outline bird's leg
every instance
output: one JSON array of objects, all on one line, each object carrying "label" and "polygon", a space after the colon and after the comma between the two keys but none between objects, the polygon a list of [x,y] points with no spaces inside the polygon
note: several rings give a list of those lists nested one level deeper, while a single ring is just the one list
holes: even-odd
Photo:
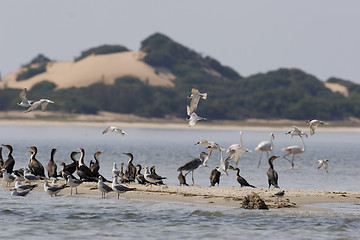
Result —
[{"label": "bird's leg", "polygon": [[258,167],[259,168],[261,161],[263,152],[261,151],[260,160],[259,158]]},{"label": "bird's leg", "polygon": [[291,161],[287,158],[285,157],[291,154],[289,153],[283,156],[283,158],[284,158],[291,163]]},{"label": "bird's leg", "polygon": [[292,162],[291,160],[292,170],[294,167],[294,157],[295,155],[293,153]]},{"label": "bird's leg", "polygon": [[192,173],[192,180],[193,184],[191,185],[194,185],[194,181],[193,170]]},{"label": "bird's leg", "polygon": [[76,194],[78,194],[77,187],[76,188]]},{"label": "bird's leg", "polygon": [[71,191],[71,196],[72,194],[72,187],[70,187]]}]

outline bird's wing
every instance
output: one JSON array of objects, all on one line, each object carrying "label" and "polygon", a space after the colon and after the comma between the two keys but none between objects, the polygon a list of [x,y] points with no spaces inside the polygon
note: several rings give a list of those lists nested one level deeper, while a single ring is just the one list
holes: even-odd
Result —
[{"label": "bird's wing", "polygon": [[41,107],[42,111],[45,111],[48,104],[48,102],[47,101],[43,101],[41,104]]},{"label": "bird's wing", "polygon": [[114,131],[113,130],[114,127],[110,126],[108,127],[107,128],[103,130],[102,134],[104,134],[110,131]]},{"label": "bird's wing", "polygon": [[27,91],[25,87],[20,93],[19,96],[22,101],[22,102],[27,103],[28,102],[27,95]]},{"label": "bird's wing", "polygon": [[315,132],[315,128],[316,130],[317,125],[312,125],[311,123],[310,128],[310,133],[312,136]]},{"label": "bird's wing", "polygon": [[327,173],[328,173],[328,162],[327,161],[323,161],[324,166]]},{"label": "bird's wing", "polygon": [[33,103],[25,112],[26,113],[30,112],[36,109],[41,105],[41,101],[37,101]]},{"label": "bird's wing", "polygon": [[320,169],[324,163],[324,161],[322,160],[318,160],[318,169]]},{"label": "bird's wing", "polygon": [[199,94],[201,93],[197,90],[199,89],[193,88],[192,87],[191,93],[195,95],[195,94]]},{"label": "bird's wing", "polygon": [[196,111],[198,103],[199,102],[200,96],[195,96],[197,97],[193,97],[190,103],[189,112],[190,114]]}]

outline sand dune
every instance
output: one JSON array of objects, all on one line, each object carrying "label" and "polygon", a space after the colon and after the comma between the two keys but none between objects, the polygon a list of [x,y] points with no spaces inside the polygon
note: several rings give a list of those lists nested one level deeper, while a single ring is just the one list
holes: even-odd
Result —
[{"label": "sand dune", "polygon": [[175,78],[173,74],[162,69],[156,69],[142,61],[145,53],[141,51],[129,51],[125,52],[102,55],[92,55],[77,62],[70,61],[68,62],[53,62],[48,64],[46,72],[42,73],[23,81],[16,81],[16,76],[24,69],[20,69],[5,76],[0,83],[0,88],[4,88],[6,86],[12,88],[23,88],[25,87],[29,89],[35,84],[44,80],[48,80],[55,83],[58,88],[81,87],[87,86],[94,83],[103,82],[106,84],[112,84],[116,78],[129,75],[137,77],[141,80],[153,86],[174,86],[171,80]]}]

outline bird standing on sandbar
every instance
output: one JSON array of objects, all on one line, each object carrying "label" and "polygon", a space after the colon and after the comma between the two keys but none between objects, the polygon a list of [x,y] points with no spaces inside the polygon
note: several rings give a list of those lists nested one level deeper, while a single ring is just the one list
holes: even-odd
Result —
[{"label": "bird standing on sandbar", "polygon": [[72,189],[75,188],[75,194],[78,194],[77,187],[84,181],[77,179],[73,179],[69,174],[67,177],[67,185],[70,187],[71,193],[72,196]]},{"label": "bird standing on sandbar", "polygon": [[220,182],[221,173],[218,167],[217,167],[211,171],[210,176],[210,186],[215,186],[217,183],[218,187]]},{"label": "bird standing on sandbar", "polygon": [[185,164],[177,169],[177,171],[187,171],[186,175],[185,173],[185,178],[191,171],[192,173],[192,180],[193,184],[191,185],[194,185],[194,176],[193,172],[201,165],[202,165],[206,158],[207,154],[208,153],[202,152],[201,151],[199,158],[194,158],[185,163]]},{"label": "bird standing on sandbar", "polygon": [[27,147],[33,151],[34,152],[28,152],[32,155],[31,156],[29,160],[28,166],[31,172],[31,173],[40,178],[43,179],[45,178],[45,171],[43,165],[36,159],[37,151],[38,153],[37,147],[33,146],[29,147]]},{"label": "bird standing on sandbar", "polygon": [[144,177],[146,181],[152,184],[163,184],[163,179],[166,179],[166,177],[162,177],[156,174],[151,173],[149,168],[150,167],[146,166],[144,168]]},{"label": "bird standing on sandbar", "polygon": [[52,197],[52,196],[56,196],[60,191],[66,187],[66,184],[64,184],[60,186],[53,186],[49,185],[48,181],[46,180],[45,179],[44,186],[44,191]]},{"label": "bird standing on sandbar", "polygon": [[184,175],[182,174],[182,170],[180,170],[178,175],[178,179],[180,184],[180,186],[183,185],[189,186],[188,185],[186,182],[186,179]]},{"label": "bird standing on sandbar", "polygon": [[278,156],[271,156],[268,161],[270,167],[267,172],[269,188],[272,184],[275,188],[281,188],[278,185],[278,174],[275,170],[273,164],[274,160],[280,157]]},{"label": "bird standing on sandbar", "polygon": [[57,170],[57,166],[54,160],[54,156],[57,150],[54,147],[51,151],[51,156],[49,161],[47,165],[46,164],[46,169],[48,174],[48,178],[56,178],[58,177]]},{"label": "bird standing on sandbar", "polygon": [[246,179],[245,179],[241,176],[240,175],[240,169],[238,168],[234,168],[233,166],[229,166],[229,170],[230,169],[237,171],[236,174],[236,179],[238,183],[239,183],[241,187],[249,187],[256,188],[256,187],[248,183]]},{"label": "bird standing on sandbar", "polygon": [[7,157],[8,157],[7,160],[5,160],[2,168],[5,169],[6,169],[7,173],[11,174],[13,171],[14,166],[15,164],[15,160],[12,155],[13,151],[13,147],[11,145],[7,145],[3,144],[1,145],[5,147],[9,150]]},{"label": "bird standing on sandbar", "polygon": [[106,193],[113,191],[113,190],[110,186],[106,185],[103,181],[103,177],[101,176],[99,176],[98,185],[98,190],[100,190],[102,194],[102,198],[105,198],[106,197]]},{"label": "bird standing on sandbar", "polygon": [[120,193],[123,193],[129,191],[133,191],[137,189],[135,188],[129,188],[118,183],[118,176],[114,176],[113,179],[112,186],[112,190],[117,193],[118,198],[119,200]]}]

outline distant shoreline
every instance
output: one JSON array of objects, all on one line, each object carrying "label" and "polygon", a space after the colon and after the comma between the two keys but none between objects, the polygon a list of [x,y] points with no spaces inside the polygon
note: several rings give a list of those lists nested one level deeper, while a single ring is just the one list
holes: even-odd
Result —
[{"label": "distant shoreline", "polygon": [[[77,126],[100,127],[105,127],[110,125],[114,125],[123,128],[147,128],[170,129],[201,129],[234,130],[290,130],[294,125],[304,129],[308,127],[305,121],[299,121],[283,119],[276,120],[256,119],[249,119],[242,121],[232,121],[228,120],[220,121],[204,121],[200,122],[193,127],[188,127],[186,119],[162,118],[163,119],[149,118],[144,118],[129,114],[121,114],[105,112],[101,112],[97,115],[75,114],[48,111],[46,112],[37,111],[26,114],[22,111],[9,111],[7,112],[0,112],[0,125],[5,126],[9,125],[24,126],[40,126],[44,125],[55,126]],[[322,131],[327,132],[360,132],[360,123],[356,120],[351,121],[331,122],[326,126],[322,127]]]}]

